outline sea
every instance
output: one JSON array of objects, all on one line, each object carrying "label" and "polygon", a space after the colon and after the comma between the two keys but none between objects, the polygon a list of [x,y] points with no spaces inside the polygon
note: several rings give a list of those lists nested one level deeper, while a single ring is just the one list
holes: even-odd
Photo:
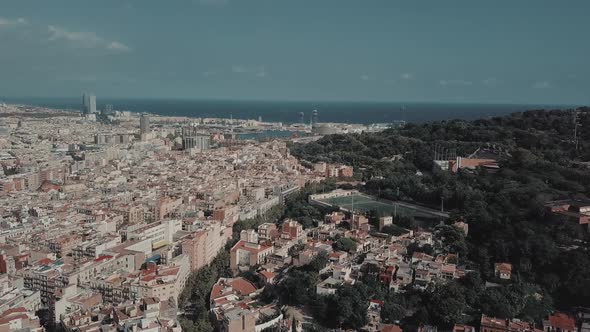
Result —
[{"label": "sea", "polygon": [[[97,95],[97,110],[103,110],[107,104],[113,105],[114,110],[137,112],[144,112],[168,116],[207,117],[247,119],[253,119],[271,122],[280,122],[287,124],[301,122],[301,112],[305,122],[310,123],[313,110],[318,110],[318,122],[357,123],[361,124],[390,123],[401,120],[412,123],[457,119],[469,120],[494,117],[522,111],[540,109],[570,109],[573,105],[523,104],[494,104],[387,102],[340,102],[318,101],[265,101],[162,99],[125,99],[101,98]],[[33,105],[60,109],[81,110],[81,98],[0,98],[0,102]]]}]

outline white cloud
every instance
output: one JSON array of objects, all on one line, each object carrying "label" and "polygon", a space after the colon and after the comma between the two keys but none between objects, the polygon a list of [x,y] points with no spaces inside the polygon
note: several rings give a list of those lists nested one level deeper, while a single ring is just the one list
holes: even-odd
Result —
[{"label": "white cloud", "polygon": [[89,32],[77,32],[69,31],[63,28],[51,25],[48,26],[48,31],[50,35],[48,39],[51,41],[61,40],[65,40],[76,43],[77,45],[91,48],[96,46],[103,41],[102,38],[98,37],[95,33]]},{"label": "white cloud", "polygon": [[71,31],[64,28],[52,25],[48,25],[48,30],[49,34],[48,41],[65,41],[76,47],[85,48],[100,48],[120,52],[127,52],[131,50],[127,45],[116,41],[108,41],[92,32],[83,32]]},{"label": "white cloud", "polygon": [[371,78],[369,75],[365,74],[364,74],[360,76],[360,79],[364,81],[368,81],[372,79]]},{"label": "white cloud", "polygon": [[551,87],[551,83],[547,81],[538,81],[533,84],[533,88],[538,89],[546,89]]},{"label": "white cloud", "polygon": [[128,46],[123,44],[119,42],[113,41],[106,47],[109,49],[118,51],[127,52],[131,50]]},{"label": "white cloud", "polygon": [[18,18],[14,19],[4,18],[0,17],[0,26],[8,26],[23,25],[28,24],[28,21],[24,18]]},{"label": "white cloud", "polygon": [[410,80],[414,78],[413,74],[409,73],[402,73],[400,76],[400,78],[406,80]]},{"label": "white cloud", "polygon": [[474,82],[462,80],[439,80],[439,85],[444,86],[471,86],[473,83]]},{"label": "white cloud", "polygon": [[237,74],[246,74],[261,78],[266,77],[268,74],[268,70],[267,72],[265,65],[257,66],[235,65],[231,67],[233,72]]}]

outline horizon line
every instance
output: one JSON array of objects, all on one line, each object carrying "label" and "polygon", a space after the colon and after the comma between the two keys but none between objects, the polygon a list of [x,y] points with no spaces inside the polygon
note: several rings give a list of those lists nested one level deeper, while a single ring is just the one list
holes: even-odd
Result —
[{"label": "horizon line", "polygon": [[[97,96],[97,104],[104,104],[99,102],[100,99],[113,100],[162,100],[185,101],[203,101],[226,102],[255,102],[278,103],[340,103],[363,104],[435,104],[468,105],[492,105],[515,106],[546,106],[577,107],[590,105],[590,103],[559,103],[537,102],[518,102],[496,101],[482,101],[478,102],[458,101],[423,101],[409,100],[405,101],[385,100],[366,100],[362,99],[356,100],[348,100],[344,99],[340,100],[320,99],[273,99],[251,98],[242,98],[190,97],[155,97],[151,96],[141,97],[134,96],[126,97],[100,96],[93,94]],[[54,100],[75,100],[81,98],[77,96],[24,96],[18,97],[0,96],[0,102],[5,102],[10,99],[17,100],[39,100],[43,99]]]}]

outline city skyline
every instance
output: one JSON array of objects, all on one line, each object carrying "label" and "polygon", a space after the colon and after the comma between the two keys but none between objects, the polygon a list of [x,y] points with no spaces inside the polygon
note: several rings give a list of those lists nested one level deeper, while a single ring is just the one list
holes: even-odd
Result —
[{"label": "city skyline", "polygon": [[58,0],[50,5],[27,0],[3,6],[0,18],[0,38],[5,50],[0,56],[5,75],[13,78],[0,83],[2,97],[74,97],[87,90],[104,97],[214,99],[374,101],[585,104],[590,102],[590,84],[584,79],[590,72],[586,55],[590,49],[584,41],[583,15],[590,7],[587,2],[573,1],[564,6],[547,1],[476,3],[458,0],[453,6],[432,1],[408,4],[396,1],[357,2],[353,0],[312,2],[204,0],[165,4],[154,1],[104,1],[100,6],[65,0]]}]

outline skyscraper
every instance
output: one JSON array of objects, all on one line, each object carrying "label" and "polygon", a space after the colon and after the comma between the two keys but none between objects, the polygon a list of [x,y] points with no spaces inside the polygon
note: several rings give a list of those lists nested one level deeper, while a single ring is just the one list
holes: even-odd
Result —
[{"label": "skyscraper", "polygon": [[83,113],[87,113],[88,112],[89,98],[89,94],[88,96],[85,92],[82,97],[83,110],[82,108]]},{"label": "skyscraper", "polygon": [[96,99],[95,95],[83,93],[83,112],[87,114],[97,113],[96,112]]},{"label": "skyscraper", "polygon": [[317,110],[313,110],[312,114],[312,118],[311,120],[312,126],[317,124],[319,121],[318,115],[318,111]]},{"label": "skyscraper", "polygon": [[149,116],[145,115],[141,115],[140,120],[140,134],[146,134],[150,132],[150,121]]}]

